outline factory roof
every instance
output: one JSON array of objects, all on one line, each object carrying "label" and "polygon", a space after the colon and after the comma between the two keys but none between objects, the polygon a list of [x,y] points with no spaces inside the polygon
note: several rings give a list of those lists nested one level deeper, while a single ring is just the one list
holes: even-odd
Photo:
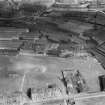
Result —
[{"label": "factory roof", "polygon": [[0,49],[18,49],[22,43],[22,41],[16,40],[11,40],[13,41],[9,40],[0,40]]},{"label": "factory roof", "polygon": [[20,37],[25,38],[33,39],[34,38],[39,38],[40,37],[40,33],[36,32],[29,32],[27,33],[23,33],[19,35]]},{"label": "factory roof", "polygon": [[15,39],[19,37],[19,33],[20,34],[24,32],[28,32],[28,30],[26,29],[16,28],[18,29],[14,28],[10,28],[6,27],[7,28],[1,27],[0,30],[0,38],[1,40],[5,39],[3,40],[8,39]]},{"label": "factory roof", "polygon": [[0,32],[28,32],[28,29],[26,28],[20,28],[8,27],[0,27]]}]

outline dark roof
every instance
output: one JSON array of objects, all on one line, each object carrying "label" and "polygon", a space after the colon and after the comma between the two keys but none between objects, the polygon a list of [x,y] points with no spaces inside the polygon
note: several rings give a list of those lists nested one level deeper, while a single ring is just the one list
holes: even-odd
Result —
[{"label": "dark roof", "polygon": [[0,32],[0,38],[11,38],[18,37],[18,33],[12,32]]},{"label": "dark roof", "polygon": [[24,32],[28,32],[28,30],[26,29],[16,28],[18,29],[14,28],[7,28],[9,27],[5,28],[1,27],[3,28],[0,28],[0,38],[9,38],[18,37],[19,35],[20,34]]},{"label": "dark roof", "polygon": [[74,48],[75,47],[79,45],[73,42],[69,43],[71,44],[59,44],[61,45],[57,48],[60,50],[73,50]]},{"label": "dark roof", "polygon": [[89,30],[84,33],[84,36],[88,36],[93,38],[94,40],[104,42],[105,40],[105,30],[99,29],[101,30]]},{"label": "dark roof", "polygon": [[39,38],[40,34],[41,33],[35,32],[29,32],[27,33],[23,33],[19,35],[19,37],[28,38]]},{"label": "dark roof", "polygon": [[0,49],[17,49],[21,46],[23,42],[18,40],[10,41],[12,40],[0,40]]}]

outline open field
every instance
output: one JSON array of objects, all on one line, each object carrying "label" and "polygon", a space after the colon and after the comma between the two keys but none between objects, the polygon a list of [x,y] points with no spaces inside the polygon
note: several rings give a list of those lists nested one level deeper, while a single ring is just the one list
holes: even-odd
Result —
[{"label": "open field", "polygon": [[[98,82],[98,76],[102,74],[105,74],[105,72],[104,70],[97,61],[97,60],[91,57],[88,57],[84,59],[82,58],[71,58],[71,59],[47,57],[41,57],[25,56],[7,57],[0,56],[0,65],[1,69],[0,74],[0,90],[13,91],[18,90],[20,89],[23,75],[27,72],[26,77],[24,83],[23,90],[25,90],[30,87],[34,87],[46,85],[49,83],[55,83],[59,84],[62,88],[63,90],[63,84],[56,78],[61,75],[61,72],[59,71],[66,69],[75,70],[79,70],[82,74],[86,81],[88,86],[88,90],[86,91],[98,91],[100,90]],[[19,75],[15,77],[9,77],[9,76],[11,73]],[[43,72],[43,67],[46,70],[44,71]]]}]

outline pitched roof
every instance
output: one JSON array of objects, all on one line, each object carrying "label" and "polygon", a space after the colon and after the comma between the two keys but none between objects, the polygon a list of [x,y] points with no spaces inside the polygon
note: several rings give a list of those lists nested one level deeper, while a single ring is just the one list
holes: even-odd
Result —
[{"label": "pitched roof", "polygon": [[0,40],[0,49],[15,49],[19,48],[22,43],[22,41],[14,40],[15,41],[7,40]]},{"label": "pitched roof", "polygon": [[0,28],[0,38],[2,39],[3,38],[7,38],[5,39],[10,38],[8,39],[18,37],[20,36],[18,35],[24,32],[28,32],[28,30],[26,29],[16,28],[18,29],[12,28],[7,28],[9,27],[5,28],[1,27],[3,28]]},{"label": "pitched roof", "polygon": [[40,34],[41,33],[35,32],[29,32],[27,33],[23,33],[18,36],[20,37],[32,39],[30,38],[39,38]]}]

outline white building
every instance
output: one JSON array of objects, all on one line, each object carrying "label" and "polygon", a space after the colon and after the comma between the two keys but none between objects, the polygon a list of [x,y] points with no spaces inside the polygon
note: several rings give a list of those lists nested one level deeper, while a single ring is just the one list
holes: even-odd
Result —
[{"label": "white building", "polygon": [[58,97],[62,95],[62,94],[61,90],[57,87],[47,88],[49,87],[43,87],[45,88],[41,88],[35,89],[33,87],[32,92],[32,101],[35,102],[39,102],[44,101],[49,99]]}]

